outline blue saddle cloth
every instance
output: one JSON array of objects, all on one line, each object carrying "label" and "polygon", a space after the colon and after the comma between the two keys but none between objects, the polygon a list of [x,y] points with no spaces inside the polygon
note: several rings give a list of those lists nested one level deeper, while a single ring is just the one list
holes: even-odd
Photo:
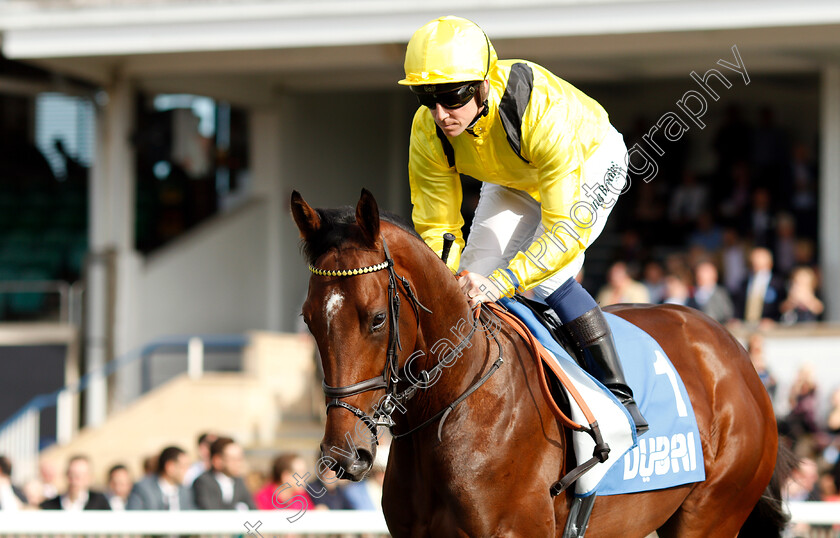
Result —
[{"label": "blue saddle cloth", "polygon": [[[609,495],[633,493],[667,488],[705,480],[704,463],[698,428],[692,406],[682,381],[673,365],[657,342],[643,330],[615,315],[604,313],[611,328],[627,381],[634,393],[635,400],[650,426],[650,430],[640,437],[632,448],[623,454],[610,453],[610,458],[619,457],[623,460],[612,466],[597,486],[596,495]],[[562,369],[580,369],[577,363],[555,340],[529,309],[509,299],[503,299],[499,302],[523,321],[542,344],[557,357]],[[590,455],[578,455],[581,461]]]}]

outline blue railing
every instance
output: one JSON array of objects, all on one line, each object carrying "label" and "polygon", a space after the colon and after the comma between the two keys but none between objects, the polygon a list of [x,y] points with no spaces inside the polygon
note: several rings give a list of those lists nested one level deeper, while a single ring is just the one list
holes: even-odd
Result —
[{"label": "blue railing", "polygon": [[214,352],[240,350],[248,345],[250,339],[245,335],[196,335],[194,336],[183,336],[169,337],[155,341],[135,350],[129,352],[120,357],[109,362],[103,367],[88,373],[82,377],[75,383],[64,387],[53,392],[39,395],[34,397],[13,415],[0,424],[0,436],[8,425],[31,409],[40,411],[56,405],[60,393],[66,390],[71,393],[78,393],[83,391],[90,385],[92,378],[107,377],[139,359],[147,360],[157,353],[186,351],[189,341],[194,338],[200,339],[203,343],[205,352]]},{"label": "blue railing", "polygon": [[[43,448],[40,436],[40,413],[46,409],[57,407],[56,432],[60,438],[61,417],[62,407],[58,404],[61,398],[70,395],[78,394],[90,387],[91,383],[96,380],[102,380],[139,360],[143,366],[157,353],[190,352],[191,345],[198,343],[201,349],[197,365],[191,359],[188,365],[188,370],[192,376],[195,368],[200,375],[203,370],[203,357],[205,353],[240,351],[249,344],[249,337],[245,335],[194,335],[192,336],[176,336],[160,339],[125,354],[99,368],[84,375],[76,382],[55,391],[35,396],[15,413],[0,424],[0,452],[9,455],[20,469],[22,474],[31,474],[36,470],[38,453]],[[152,388],[150,383],[144,382],[140,392],[141,396]]]}]

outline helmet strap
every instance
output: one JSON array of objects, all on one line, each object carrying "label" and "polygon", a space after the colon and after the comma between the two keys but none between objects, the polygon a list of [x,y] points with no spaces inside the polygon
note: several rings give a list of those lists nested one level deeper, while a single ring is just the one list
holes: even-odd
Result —
[{"label": "helmet strap", "polygon": [[488,115],[488,102],[486,98],[480,107],[479,111],[473,119],[465,130],[474,136],[476,136],[474,132],[473,133],[473,128],[480,118]]},{"label": "helmet strap", "polygon": [[486,80],[479,85],[479,91],[476,100],[481,102],[478,112],[466,129],[471,134],[473,134],[472,129],[480,118],[487,116],[489,111],[488,104],[488,98],[489,90]]}]

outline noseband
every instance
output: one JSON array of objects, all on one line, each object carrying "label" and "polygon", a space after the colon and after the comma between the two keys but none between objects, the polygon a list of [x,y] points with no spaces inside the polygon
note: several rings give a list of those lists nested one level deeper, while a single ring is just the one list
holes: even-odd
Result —
[{"label": "noseband", "polygon": [[[470,331],[453,349],[430,370],[420,372],[420,383],[412,383],[401,376],[399,365],[398,349],[402,350],[399,332],[400,298],[398,284],[402,287],[414,312],[419,327],[419,309],[432,314],[417,298],[406,278],[397,274],[386,241],[382,239],[385,257],[385,262],[361,268],[341,270],[325,270],[309,265],[309,269],[314,275],[347,277],[387,270],[389,274],[388,294],[389,302],[389,339],[385,364],[381,375],[352,384],[340,387],[332,387],[323,382],[322,387],[326,396],[331,399],[325,408],[328,413],[331,407],[344,408],[360,419],[372,433],[378,445],[378,426],[387,427],[395,438],[406,436],[428,425],[439,418],[445,418],[452,409],[482,384],[502,364],[501,345],[499,345],[500,355],[489,372],[460,398],[419,426],[402,434],[393,434],[392,429],[395,425],[392,415],[399,405],[413,397],[420,385],[424,388],[428,387],[429,379],[435,379],[454,357],[471,345],[470,341],[476,329],[476,324],[472,322]],[[344,398],[379,389],[386,389],[386,396],[370,416],[357,407],[342,401]],[[400,393],[397,389],[398,384],[404,381],[410,383],[409,387]]]}]

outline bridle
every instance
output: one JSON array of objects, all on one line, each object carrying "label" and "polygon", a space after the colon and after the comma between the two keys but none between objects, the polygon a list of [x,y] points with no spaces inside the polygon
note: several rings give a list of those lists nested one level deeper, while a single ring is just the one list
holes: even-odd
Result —
[{"label": "bridle", "polygon": [[[322,269],[309,265],[309,270],[315,275],[337,277],[350,277],[384,270],[388,270],[389,338],[385,364],[381,375],[341,387],[328,386],[325,379],[322,385],[326,397],[331,398],[326,407],[327,414],[332,407],[343,408],[359,418],[373,434],[373,439],[378,443],[378,426],[387,427],[395,439],[412,434],[443,416],[438,434],[448,413],[488,379],[502,363],[501,345],[493,333],[500,350],[499,357],[489,371],[454,402],[423,423],[407,432],[395,435],[392,430],[395,425],[392,415],[396,409],[415,395],[418,388],[427,388],[430,380],[441,374],[443,369],[451,365],[451,360],[469,346],[477,325],[472,322],[470,332],[433,367],[419,373],[420,383],[412,383],[403,391],[398,391],[398,384],[411,381],[404,379],[400,372],[398,350],[402,350],[399,332],[399,321],[401,301],[397,284],[401,286],[414,312],[418,327],[420,322],[419,313],[420,308],[430,314],[434,314],[419,301],[406,278],[397,274],[386,241],[382,238],[385,262],[361,268],[338,270]],[[376,407],[372,416],[341,399],[379,389],[386,389],[386,396]]]}]

